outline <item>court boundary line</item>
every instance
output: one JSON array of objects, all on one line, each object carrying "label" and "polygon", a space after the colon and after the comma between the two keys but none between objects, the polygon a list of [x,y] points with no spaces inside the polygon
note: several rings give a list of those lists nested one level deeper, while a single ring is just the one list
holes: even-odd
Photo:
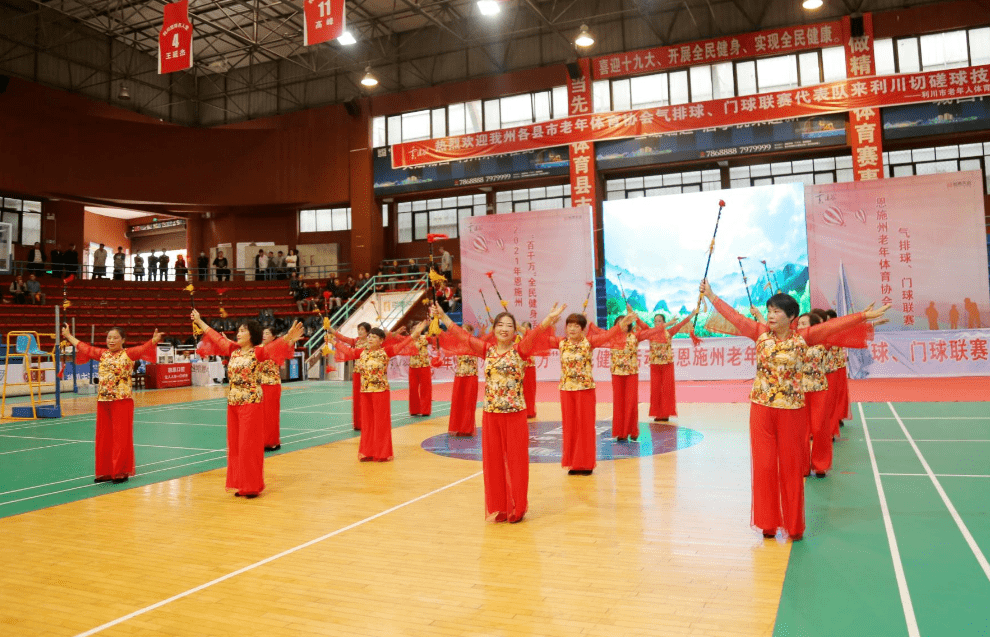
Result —
[{"label": "court boundary line", "polygon": [[[928,443],[935,442],[990,442],[990,439],[962,439],[958,440],[948,439],[916,439],[915,442],[924,442]],[[907,442],[907,439],[874,439],[873,442]]]},{"label": "court boundary line", "polygon": [[[934,474],[938,477],[956,477],[979,478],[990,478],[990,475],[976,474]],[[923,476],[928,477],[928,473],[882,473],[879,475],[886,476],[917,477]]]},{"label": "court boundary line", "polygon": [[988,580],[990,580],[990,564],[973,537],[936,476],[904,424],[892,403],[888,401],[888,406],[911,445],[923,467],[934,485],[969,547]]},{"label": "court boundary line", "polygon": [[373,515],[291,548],[200,585],[177,594],[84,632],[78,634],[74,637],[88,637],[179,600],[243,574],[336,536],[439,493],[482,475],[483,471],[478,471],[469,476],[460,479],[427,493],[414,498]]},{"label": "court boundary line", "polygon": [[879,496],[882,515],[892,559],[894,571],[908,632],[909,637],[921,637],[909,589],[907,583],[888,505],[885,494],[862,403],[857,403],[858,410],[863,424],[863,430],[866,443],[871,462],[875,483]]}]

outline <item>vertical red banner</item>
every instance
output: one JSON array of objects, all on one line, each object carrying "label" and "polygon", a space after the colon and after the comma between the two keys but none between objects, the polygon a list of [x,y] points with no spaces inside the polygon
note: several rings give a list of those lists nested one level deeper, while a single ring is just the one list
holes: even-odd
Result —
[{"label": "vertical red banner", "polygon": [[333,40],[341,36],[345,27],[345,19],[344,0],[304,0],[304,45],[309,46],[326,42]]},{"label": "vertical red banner", "polygon": [[[597,175],[593,142],[578,142],[570,144],[570,177],[572,206],[590,206],[597,211]],[[568,92],[568,116],[591,115],[593,111],[593,97],[589,59],[580,59],[576,64],[580,70],[580,78],[569,77],[567,86]]]},{"label": "vertical red banner", "polygon": [[[861,181],[884,178],[884,169],[882,159],[882,121],[879,108],[862,108],[851,111],[847,132],[847,139],[851,148],[855,181]],[[858,19],[862,25],[862,32],[852,33],[854,19],[847,17],[843,19],[843,37],[845,44],[845,51],[847,78],[870,77],[874,75],[876,69],[872,17],[872,13],[867,13]]]},{"label": "vertical red banner", "polygon": [[188,0],[182,0],[164,5],[163,26],[159,35],[159,47],[158,70],[159,74],[163,74],[190,69],[193,63],[192,35],[193,30],[188,18]]}]

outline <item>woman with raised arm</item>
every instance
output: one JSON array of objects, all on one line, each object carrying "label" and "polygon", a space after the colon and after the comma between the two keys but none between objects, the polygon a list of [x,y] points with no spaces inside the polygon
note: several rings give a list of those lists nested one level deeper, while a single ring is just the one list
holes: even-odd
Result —
[{"label": "woman with raised arm", "polygon": [[664,331],[663,324],[655,328],[635,329],[639,327],[631,320],[625,320],[630,314],[634,315],[632,308],[627,305],[628,316],[616,319],[615,325],[625,321],[625,333],[622,341],[612,344],[611,349],[610,367],[613,397],[613,419],[612,436],[620,442],[631,440],[635,441],[639,436],[638,409],[638,391],[639,369],[638,346],[641,341],[659,337]]},{"label": "woman with raised arm", "polygon": [[[697,314],[696,310],[680,321],[675,318],[667,323],[664,314],[655,314],[654,319],[654,329],[662,326],[664,329],[655,331],[655,336],[649,337],[650,343],[649,363],[650,367],[650,406],[648,415],[653,417],[654,422],[667,422],[671,416],[677,416],[672,338]],[[646,323],[639,321],[641,329],[647,329]]]},{"label": "woman with raised arm", "polygon": [[133,431],[134,403],[132,397],[132,373],[135,362],[142,359],[149,362],[156,361],[156,345],[163,337],[156,329],[152,338],[141,346],[123,349],[126,335],[122,328],[112,327],[107,333],[105,349],[89,345],[73,336],[67,324],[62,328],[62,336],[76,348],[76,364],[82,364],[90,360],[99,361],[95,449],[95,482],[105,482],[122,483],[135,474]]},{"label": "woman with raised arm", "polygon": [[[455,360],[455,376],[451,394],[451,402],[448,433],[454,436],[474,436],[476,425],[476,413],[478,389],[479,384],[478,380],[477,357],[470,355],[458,355]],[[465,324],[464,329],[469,335],[474,336],[474,326]]]},{"label": "woman with raised arm", "polygon": [[[358,334],[357,338],[347,337],[331,326],[328,331],[330,338],[337,342],[341,342],[354,349],[363,349],[367,347],[367,338],[372,328],[369,322],[360,322],[357,327]],[[361,377],[360,359],[355,360],[352,376],[352,410],[353,430],[361,431],[362,417],[360,407]],[[386,332],[385,343],[398,342],[399,334],[406,329],[404,327],[397,332]]]},{"label": "woman with raised arm", "polygon": [[424,335],[420,335],[411,343],[412,348],[409,353],[408,383],[409,401],[408,399],[409,412],[411,416],[430,416],[432,412],[432,372],[428,348],[430,339]]},{"label": "woman with raised arm", "polygon": [[791,324],[799,315],[799,305],[793,297],[779,293],[768,299],[766,325],[745,317],[715,295],[705,279],[700,289],[721,316],[730,322],[737,333],[756,342],[756,375],[751,393],[750,426],[753,501],[751,523],[762,531],[765,537],[773,537],[779,527],[783,527],[793,541],[801,539],[805,530],[804,507],[804,454],[801,448],[808,415],[801,386],[803,361],[808,346],[821,344],[864,347],[872,337],[873,329],[869,322],[881,318],[890,305],[877,310],[872,309],[802,330],[792,329]]},{"label": "woman with raised arm", "polygon": [[555,306],[537,329],[530,330],[520,342],[515,342],[517,326],[512,313],[502,312],[493,321],[494,343],[474,337],[458,326],[434,302],[433,311],[447,327],[447,332],[439,337],[442,349],[456,355],[470,355],[485,359],[485,397],[482,424],[482,444],[486,515],[487,521],[516,523],[522,520],[527,510],[529,467],[528,436],[525,400],[522,389],[525,367],[524,357],[545,351],[550,326],[555,323],[566,306]]},{"label": "woman with raised arm", "polygon": [[[826,357],[826,370],[833,396],[830,418],[832,426],[832,436],[840,436],[840,427],[843,426],[843,421],[850,418],[850,403],[848,389],[848,372],[847,367],[848,359],[847,353],[843,347],[830,347]],[[819,310],[824,321],[828,321],[837,318],[837,312],[833,309]]]},{"label": "woman with raised arm", "polygon": [[[802,449],[805,453],[802,464],[804,475],[814,472],[817,477],[824,477],[831,467],[833,445],[829,415],[830,402],[828,393],[829,385],[825,372],[825,361],[828,348],[819,344],[807,347],[801,369],[801,387],[807,407],[808,419]],[[821,323],[822,319],[814,311],[798,316],[797,329],[807,329]],[[813,437],[813,443],[808,439]]]},{"label": "woman with raised arm", "polygon": [[565,319],[565,334],[563,338],[552,335],[549,341],[551,348],[560,350],[561,373],[559,386],[562,417],[562,467],[567,468],[569,475],[591,475],[596,465],[596,402],[595,383],[592,373],[592,351],[600,347],[621,347],[625,340],[627,326],[632,322],[634,315],[627,315],[618,320],[611,330],[592,330],[586,335],[587,319],[583,314],[572,313]]},{"label": "woman with raised arm", "polygon": [[[281,384],[280,365],[271,359],[258,362],[258,371],[263,397],[262,401],[264,416],[264,451],[275,451],[281,449],[280,438],[280,412],[282,388]],[[263,328],[262,345],[266,346],[273,342],[275,338],[272,328]]]},{"label": "woman with raised arm", "polygon": [[263,402],[263,391],[259,378],[259,364],[270,359],[278,366],[294,352],[294,345],[303,335],[304,329],[301,323],[295,322],[285,336],[262,346],[264,332],[256,320],[243,320],[239,323],[235,341],[229,340],[205,323],[197,310],[193,309],[189,318],[205,333],[197,351],[203,356],[216,355],[229,357],[227,368],[229,380],[227,418],[227,436],[228,458],[226,488],[236,490],[235,495],[256,498],[265,488],[264,475],[265,420]]},{"label": "woman with raised arm", "polygon": [[429,322],[424,321],[417,325],[410,335],[396,344],[386,344],[386,334],[381,328],[371,328],[365,339],[364,347],[353,347],[340,340],[336,342],[336,360],[340,362],[356,359],[361,372],[359,397],[362,422],[359,452],[359,461],[391,461],[394,456],[392,447],[390,389],[387,373],[390,358],[408,352],[414,341],[422,332]]}]

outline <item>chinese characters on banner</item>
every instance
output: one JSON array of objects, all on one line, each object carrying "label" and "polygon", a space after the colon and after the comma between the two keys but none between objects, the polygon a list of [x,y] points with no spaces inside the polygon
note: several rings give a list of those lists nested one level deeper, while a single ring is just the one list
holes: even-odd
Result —
[{"label": "chinese characters on banner", "polygon": [[158,69],[159,74],[165,74],[190,69],[193,63],[192,36],[192,26],[188,18],[188,0],[181,1],[164,5],[163,27],[159,34],[159,46]]},{"label": "chinese characters on banner", "polygon": [[309,46],[331,41],[341,36],[345,27],[345,21],[344,0],[304,0],[304,45]]},{"label": "chinese characters on banner", "polygon": [[676,45],[602,56],[594,58],[592,68],[596,79],[601,79],[658,72],[680,67],[723,62],[742,58],[781,54],[841,45],[842,22],[832,22],[790,27]]},{"label": "chinese characters on banner", "polygon": [[[883,178],[884,174],[882,158],[882,123],[879,108],[860,108],[853,111],[847,135],[852,154],[855,181],[878,179]],[[875,60],[872,15],[868,13],[862,16],[863,34],[854,37],[851,32],[851,21],[849,17],[843,18],[843,34],[845,38],[845,53],[847,78],[859,78],[870,77],[875,74]]]},{"label": "chinese characters on banner", "polygon": [[[570,178],[572,206],[595,206],[597,201],[597,174],[593,144],[585,140],[570,144]],[[581,78],[568,78],[568,115],[573,116],[588,116],[592,114],[592,93],[588,59],[582,59],[577,62],[581,71]]]},{"label": "chinese characters on banner", "polygon": [[[990,64],[950,70],[924,72],[885,77],[851,78],[828,84],[777,92],[641,110],[572,116],[562,119],[495,131],[398,144],[392,147],[393,167],[407,167],[544,148],[584,141],[589,142],[626,138],[812,116],[821,114],[978,96],[990,94]],[[878,145],[880,136],[877,128],[874,138]]]}]

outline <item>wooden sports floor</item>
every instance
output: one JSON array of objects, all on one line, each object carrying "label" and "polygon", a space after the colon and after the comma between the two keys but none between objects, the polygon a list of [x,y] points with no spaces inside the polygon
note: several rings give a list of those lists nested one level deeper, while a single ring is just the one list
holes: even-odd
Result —
[{"label": "wooden sports floor", "polygon": [[[0,636],[146,635],[195,636],[305,635],[522,636],[628,635],[787,636],[988,635],[990,627],[990,410],[985,402],[856,403],[837,450],[835,474],[807,483],[808,532],[798,544],[764,539],[750,528],[747,403],[684,403],[673,427],[651,427],[632,450],[607,441],[608,391],[599,390],[600,462],[592,477],[570,476],[554,461],[531,464],[529,513],[520,525],[484,523],[482,478],[472,438],[446,456],[423,449],[446,448],[446,402],[436,401],[431,418],[410,418],[401,388],[393,393],[394,463],[359,463],[350,414],[350,384],[306,383],[283,389],[282,451],[266,456],[266,492],[249,502],[224,491],[224,404],[222,389],[139,391],[135,435],[138,476],[123,485],[92,484],[93,397],[68,400],[64,419],[29,422],[0,421]],[[534,449],[552,450],[559,413],[551,386],[541,387],[538,422],[531,427]]]}]

